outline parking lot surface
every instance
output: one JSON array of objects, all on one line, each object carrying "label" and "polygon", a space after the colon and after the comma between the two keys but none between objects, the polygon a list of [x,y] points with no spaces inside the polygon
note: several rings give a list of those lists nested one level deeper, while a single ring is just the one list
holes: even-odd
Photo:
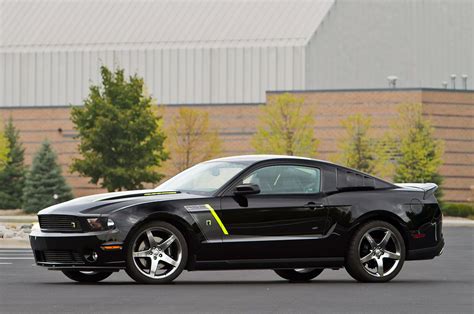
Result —
[{"label": "parking lot surface", "polygon": [[474,227],[449,227],[444,229],[446,247],[443,255],[433,260],[425,261],[406,262],[404,268],[397,278],[390,283],[378,284],[357,283],[343,270],[326,270],[316,279],[309,283],[287,283],[269,270],[184,272],[173,284],[164,286],[136,285],[123,271],[98,284],[80,284],[72,282],[59,272],[50,271],[34,266],[31,251],[23,249],[0,249],[0,313],[188,313],[371,313],[473,313],[474,287]]}]

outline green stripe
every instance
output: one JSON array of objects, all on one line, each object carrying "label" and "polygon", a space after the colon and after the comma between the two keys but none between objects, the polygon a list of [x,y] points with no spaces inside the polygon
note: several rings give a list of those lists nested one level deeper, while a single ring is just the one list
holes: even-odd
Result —
[{"label": "green stripe", "polygon": [[224,225],[215,211],[209,204],[204,205],[209,209],[211,213],[219,225],[221,229],[225,235],[228,235],[228,232]]},{"label": "green stripe", "polygon": [[142,194],[145,196],[160,195],[177,194],[177,192],[175,191],[165,191],[161,192],[153,192]]}]

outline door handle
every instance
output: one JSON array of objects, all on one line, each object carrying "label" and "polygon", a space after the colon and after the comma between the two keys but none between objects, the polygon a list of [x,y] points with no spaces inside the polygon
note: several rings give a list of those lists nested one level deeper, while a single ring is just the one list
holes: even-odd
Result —
[{"label": "door handle", "polygon": [[324,205],[321,203],[310,202],[303,206],[306,208],[308,208],[314,210],[324,208]]}]

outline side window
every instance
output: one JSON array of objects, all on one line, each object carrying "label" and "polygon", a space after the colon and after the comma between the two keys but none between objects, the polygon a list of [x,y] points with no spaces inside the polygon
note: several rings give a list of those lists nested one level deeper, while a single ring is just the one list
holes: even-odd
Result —
[{"label": "side window", "polygon": [[270,166],[258,169],[252,173],[243,180],[244,184],[256,184],[260,187],[261,193],[259,194],[310,194],[320,192],[320,170],[317,168],[303,166],[287,165],[282,165],[278,166]]},{"label": "side window", "polygon": [[362,188],[375,188],[375,183],[374,178],[350,171],[343,169],[337,169],[337,188],[341,190],[341,189]]}]

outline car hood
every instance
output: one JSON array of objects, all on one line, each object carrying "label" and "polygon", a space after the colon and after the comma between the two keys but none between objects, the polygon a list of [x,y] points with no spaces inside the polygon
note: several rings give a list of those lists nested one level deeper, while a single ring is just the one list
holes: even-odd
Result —
[{"label": "car hood", "polygon": [[154,190],[140,190],[99,194],[82,197],[78,198],[46,208],[40,211],[38,215],[56,214],[65,215],[103,215],[112,213],[121,209],[139,204],[188,199],[203,198],[204,196],[173,191],[163,191],[152,189]]}]

